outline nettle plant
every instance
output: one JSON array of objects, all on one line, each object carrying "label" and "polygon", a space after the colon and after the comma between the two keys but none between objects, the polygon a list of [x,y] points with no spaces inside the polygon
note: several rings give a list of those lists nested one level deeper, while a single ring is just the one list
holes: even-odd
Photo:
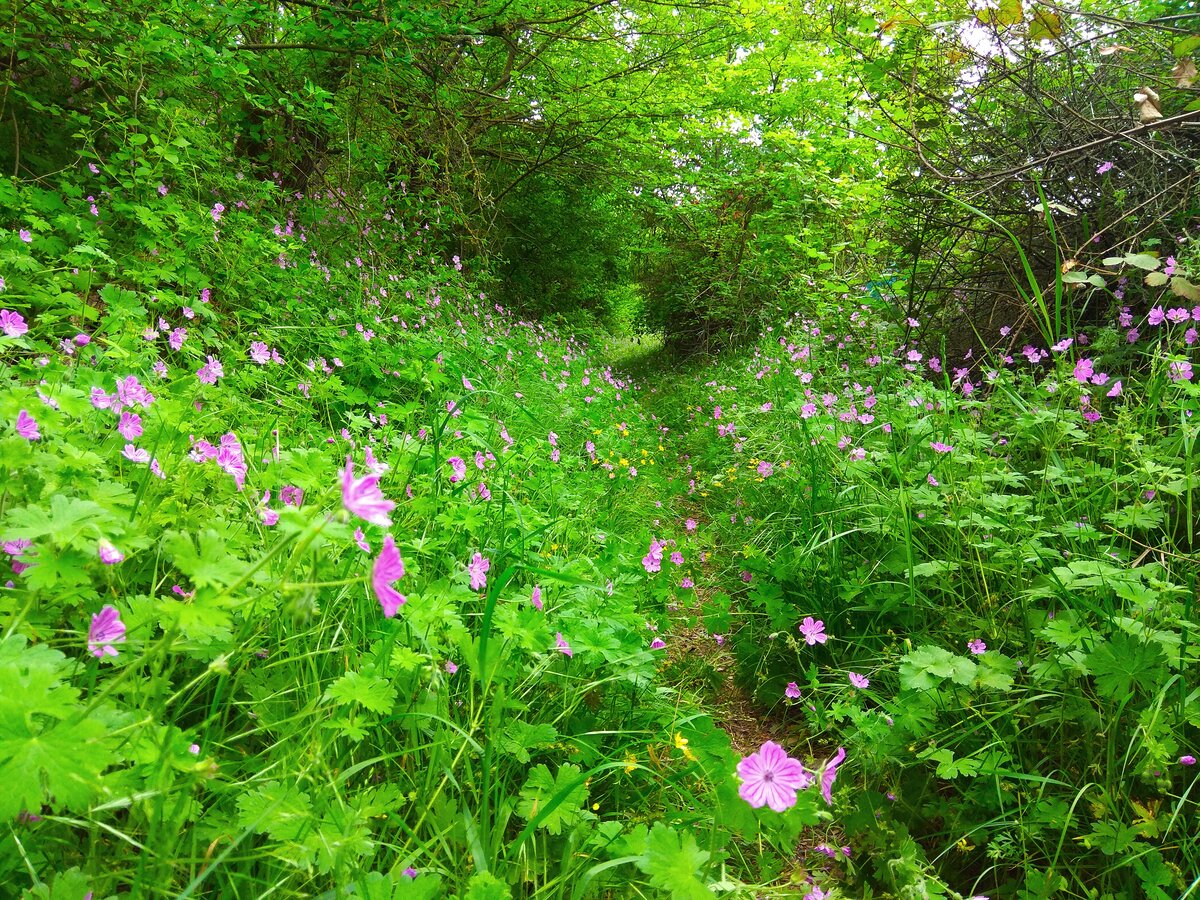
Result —
[{"label": "nettle plant", "polygon": [[[667,646],[647,625],[690,589],[638,561],[660,518],[673,521],[664,431],[637,403],[637,391],[577,342],[505,315],[385,205],[335,196],[277,203],[273,185],[232,183],[224,201],[184,202],[170,187],[127,202],[117,186],[99,215],[48,189],[5,188],[23,223],[3,238],[1,538],[11,574],[0,596],[0,774],[13,788],[0,796],[0,877],[44,897],[108,896],[123,891],[219,896],[275,890],[414,897],[590,896],[633,881],[684,898],[777,876],[758,867],[759,846],[789,858],[804,828],[828,819],[838,759],[811,772],[773,743],[739,762],[725,734],[658,682]],[[168,235],[154,225],[166,216],[178,226]]]},{"label": "nettle plant", "polygon": [[[832,304],[820,319],[794,320],[763,338],[755,353],[711,382],[695,419],[708,434],[706,470],[696,474],[725,546],[740,548],[738,564],[727,566],[729,590],[752,615],[735,638],[742,667],[763,702],[805,722],[817,738],[846,743],[871,782],[845,826],[874,865],[873,878],[893,890],[940,892],[939,881],[979,891],[1017,890],[1020,896],[1174,896],[1198,865],[1196,779],[1200,693],[1197,689],[1195,523],[1198,386],[1192,372],[1200,310],[1184,304],[1181,284],[1149,278],[1150,295],[1115,299],[1114,325],[1017,345],[1005,327],[979,357],[950,362],[919,344],[919,321],[890,323],[873,302]],[[1151,275],[1166,265],[1183,279],[1182,263],[1149,257],[1111,261]]]}]

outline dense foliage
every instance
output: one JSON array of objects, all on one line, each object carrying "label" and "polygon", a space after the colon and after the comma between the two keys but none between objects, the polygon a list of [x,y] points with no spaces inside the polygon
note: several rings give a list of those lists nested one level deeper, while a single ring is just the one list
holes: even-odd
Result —
[{"label": "dense foliage", "polygon": [[858,4],[605,2],[235,3],[62,0],[17,5],[0,39],[0,546],[0,895],[54,898],[291,896],[399,898],[808,897],[1174,898],[1200,889],[1200,646],[1197,641],[1200,277],[1196,71],[1200,18],[1190,0]]}]

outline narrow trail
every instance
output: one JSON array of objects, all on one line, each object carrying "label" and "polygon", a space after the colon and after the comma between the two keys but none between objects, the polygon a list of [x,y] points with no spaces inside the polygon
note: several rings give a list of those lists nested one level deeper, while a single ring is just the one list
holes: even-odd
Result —
[{"label": "narrow trail", "polygon": [[[705,615],[711,610],[713,595],[719,592],[719,574],[713,559],[731,559],[736,549],[723,545],[718,541],[692,564],[698,567],[693,603],[670,611],[671,629],[667,637],[669,666],[677,672],[676,687],[697,696],[717,726],[728,734],[733,749],[744,756],[760,748],[768,740],[790,747],[808,743],[797,721],[765,707],[754,699],[752,692],[738,676],[738,663],[728,634],[712,634],[705,624]],[[640,386],[641,405],[661,422],[672,423],[671,442],[676,445],[675,464],[683,484],[688,460],[679,449],[690,432],[688,410],[684,405],[689,392],[679,386],[703,372],[693,360],[681,365],[660,347],[613,365]],[[695,519],[700,529],[706,529],[715,516],[702,500],[689,496],[675,513]],[[733,622],[738,618],[735,599]]]}]

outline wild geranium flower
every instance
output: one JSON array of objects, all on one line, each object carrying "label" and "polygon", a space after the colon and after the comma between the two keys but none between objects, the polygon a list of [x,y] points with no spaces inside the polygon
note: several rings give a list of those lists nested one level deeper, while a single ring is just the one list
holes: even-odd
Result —
[{"label": "wild geranium flower", "polygon": [[141,448],[137,448],[133,443],[127,443],[122,451],[122,455],[133,462],[140,463],[148,463],[151,458],[149,451]]},{"label": "wild geranium flower", "polygon": [[451,675],[455,674],[458,670],[458,665],[451,660],[447,660],[444,665],[444,669],[447,673]]},{"label": "wild geranium flower", "polygon": [[365,540],[365,535],[361,527],[356,527],[353,537],[355,543],[364,553],[370,553],[370,544]]},{"label": "wild geranium flower", "polygon": [[785,696],[789,699],[799,699],[801,696],[801,692],[797,683],[795,682],[789,682],[785,689]]},{"label": "wild geranium flower", "polygon": [[568,657],[573,657],[573,651],[569,643],[563,636],[561,632],[557,632],[555,637],[556,645],[556,649]]},{"label": "wild geranium flower", "polygon": [[251,343],[249,350],[249,355],[252,361],[260,365],[264,365],[271,361],[271,356],[270,349],[266,343],[259,341],[255,341]]},{"label": "wild geranium flower", "polygon": [[868,678],[860,674],[853,672],[848,672],[848,680],[853,687],[860,689],[864,689],[868,687],[870,683]]},{"label": "wild geranium flower", "polygon": [[141,436],[143,432],[141,418],[138,414],[123,411],[118,425],[118,432],[128,441],[132,441]]},{"label": "wild geranium flower", "polygon": [[662,649],[666,647],[666,643],[660,638],[656,637],[652,641],[650,645],[650,649],[655,650]]},{"label": "wild geranium flower", "polygon": [[486,574],[490,569],[490,560],[481,555],[483,554],[476,552],[467,567],[470,578],[470,588],[473,590],[482,590],[486,584]]},{"label": "wild geranium flower", "polygon": [[742,759],[737,766],[737,773],[742,782],[739,787],[739,796],[755,808],[766,806],[776,812],[783,812],[795,805],[797,792],[806,789],[813,781],[813,775],[805,770],[799,761],[790,757],[781,746],[771,741],[766,741],[758,751]]},{"label": "wild geranium flower", "polygon": [[978,638],[976,638],[968,642],[967,646],[970,652],[975,655],[980,655],[987,651],[987,647],[984,641]]},{"label": "wild geranium flower", "polygon": [[1122,380],[1117,380],[1113,385],[1106,395],[1111,398],[1119,397],[1122,393],[1123,389]]},{"label": "wild geranium flower", "polygon": [[773,473],[773,465],[768,461],[759,461],[757,468],[757,472],[760,477],[764,479],[769,478]]},{"label": "wild geranium flower", "polygon": [[845,758],[846,754],[844,748],[839,747],[832,759],[825,763],[821,770],[820,777],[820,788],[823,797],[829,806],[833,803],[831,791],[837,772],[837,768]]},{"label": "wild geranium flower", "polygon": [[1110,171],[1114,168],[1114,163],[1111,161],[1103,161],[1096,169],[1097,174],[1103,175]]},{"label": "wild geranium flower", "polygon": [[806,616],[798,628],[800,632],[803,636],[807,645],[811,646],[819,643],[823,644],[828,640],[828,635],[824,633],[825,626],[822,620],[815,620],[810,616]]},{"label": "wild geranium flower", "polygon": [[103,564],[108,565],[114,565],[120,563],[125,559],[125,555],[119,550],[107,539],[99,539],[97,546],[98,556]]},{"label": "wild geranium flower", "polygon": [[942,454],[953,453],[954,447],[939,441],[935,441],[930,443],[931,448],[936,452]]},{"label": "wild geranium flower", "polygon": [[27,440],[32,441],[39,440],[41,436],[39,430],[37,422],[25,409],[21,409],[19,412],[15,422],[15,428],[19,436]]},{"label": "wild geranium flower", "polygon": [[1180,756],[1178,760],[1179,764],[1186,766],[1191,766],[1196,764],[1197,760],[1195,756],[1189,754]]},{"label": "wild geranium flower", "polygon": [[1147,321],[1150,325],[1155,326],[1159,325],[1165,320],[1165,310],[1160,306],[1156,306],[1150,310]]},{"label": "wild geranium flower", "polygon": [[118,653],[113,644],[125,642],[126,628],[117,609],[110,605],[104,605],[99,613],[93,615],[88,634],[88,650],[97,659],[107,656],[117,657]]},{"label": "wild geranium flower", "polygon": [[378,486],[380,476],[372,474],[358,479],[354,478],[352,457],[348,455],[342,477],[342,501],[345,508],[351,513],[372,524],[388,527],[392,524],[388,513],[395,507],[395,503],[384,496]]},{"label": "wild geranium flower", "polygon": [[300,487],[292,485],[285,485],[280,490],[280,499],[285,505],[299,507],[302,505],[304,493]]},{"label": "wild geranium flower", "polygon": [[219,378],[224,377],[223,367],[220,361],[216,359],[212,356],[208,354],[206,363],[197,372],[198,379],[203,383],[211,385],[216,383]]},{"label": "wild geranium flower", "polygon": [[385,536],[381,552],[374,562],[371,577],[373,590],[387,618],[393,617],[400,606],[406,602],[406,597],[398,592],[391,583],[403,577],[405,573],[403,562],[393,537],[390,533]]},{"label": "wild geranium flower", "polygon": [[455,456],[448,459],[447,462],[452,468],[452,473],[449,479],[450,483],[456,483],[464,479],[466,474],[466,465],[464,460],[459,457]]},{"label": "wild geranium flower", "polygon": [[0,330],[7,336],[11,338],[17,338],[24,334],[28,331],[28,327],[22,315],[12,310],[4,309],[0,311]]},{"label": "wild geranium flower", "polygon": [[532,590],[531,599],[531,604],[539,611],[543,610],[542,592],[540,586],[535,585]]}]

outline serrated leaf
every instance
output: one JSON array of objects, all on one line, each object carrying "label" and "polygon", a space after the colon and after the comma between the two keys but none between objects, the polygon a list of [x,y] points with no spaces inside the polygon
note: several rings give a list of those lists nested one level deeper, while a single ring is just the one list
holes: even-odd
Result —
[{"label": "serrated leaf", "polygon": [[934,646],[923,646],[906,655],[901,664],[900,677],[902,686],[908,689],[922,691],[936,688],[947,679],[961,685],[970,685],[974,679],[977,667],[973,661],[956,655],[942,648]]},{"label": "serrated leaf", "polygon": [[538,819],[540,827],[555,835],[560,833],[564,825],[571,825],[581,820],[588,791],[586,783],[580,776],[581,771],[578,766],[567,764],[560,766],[557,774],[552,776],[548,767],[543,764],[535,767],[521,790],[516,814],[527,821]]},{"label": "serrated leaf", "polygon": [[674,900],[693,900],[711,897],[712,893],[703,879],[703,868],[711,854],[699,849],[692,834],[688,832],[680,834],[661,822],[656,822],[648,835],[645,853],[635,863],[639,870],[649,875],[651,885],[667,890]]},{"label": "serrated leaf", "polygon": [[1136,688],[1149,692],[1154,689],[1163,673],[1164,661],[1162,650],[1157,644],[1143,642],[1125,632],[1116,632],[1089,655],[1087,662],[1096,683],[1097,692],[1111,699],[1124,699]]},{"label": "serrated leaf", "polygon": [[78,811],[85,809],[100,791],[102,773],[114,759],[104,740],[108,735],[108,728],[100,721],[84,719],[80,721],[63,722],[38,733],[15,734],[11,732],[0,736],[0,783],[6,786],[0,793],[0,818],[13,819],[23,810],[39,810],[43,804],[52,804],[60,809]]},{"label": "serrated leaf", "polygon": [[239,796],[237,802],[238,813],[237,824],[240,829],[252,831],[257,834],[266,834],[279,841],[297,841],[312,825],[312,809],[309,794],[274,781],[264,784],[253,792]]},{"label": "serrated leaf", "polygon": [[396,688],[384,678],[357,672],[348,672],[333,683],[325,692],[324,699],[331,700],[337,705],[356,703],[374,712],[383,713],[390,712],[395,702]]},{"label": "serrated leaf", "polygon": [[234,583],[243,575],[247,564],[229,550],[225,536],[213,529],[206,529],[198,534],[198,546],[190,534],[176,532],[167,536],[166,549],[181,572],[186,575],[196,587],[224,587]]},{"label": "serrated leaf", "polygon": [[480,872],[472,876],[462,900],[510,900],[511,894],[508,885],[486,872]]},{"label": "serrated leaf", "polygon": [[559,734],[552,724],[545,723],[533,725],[519,720],[514,720],[507,725],[501,735],[499,743],[501,750],[515,757],[520,763],[528,763],[531,757],[529,751],[538,749],[555,741]]}]

